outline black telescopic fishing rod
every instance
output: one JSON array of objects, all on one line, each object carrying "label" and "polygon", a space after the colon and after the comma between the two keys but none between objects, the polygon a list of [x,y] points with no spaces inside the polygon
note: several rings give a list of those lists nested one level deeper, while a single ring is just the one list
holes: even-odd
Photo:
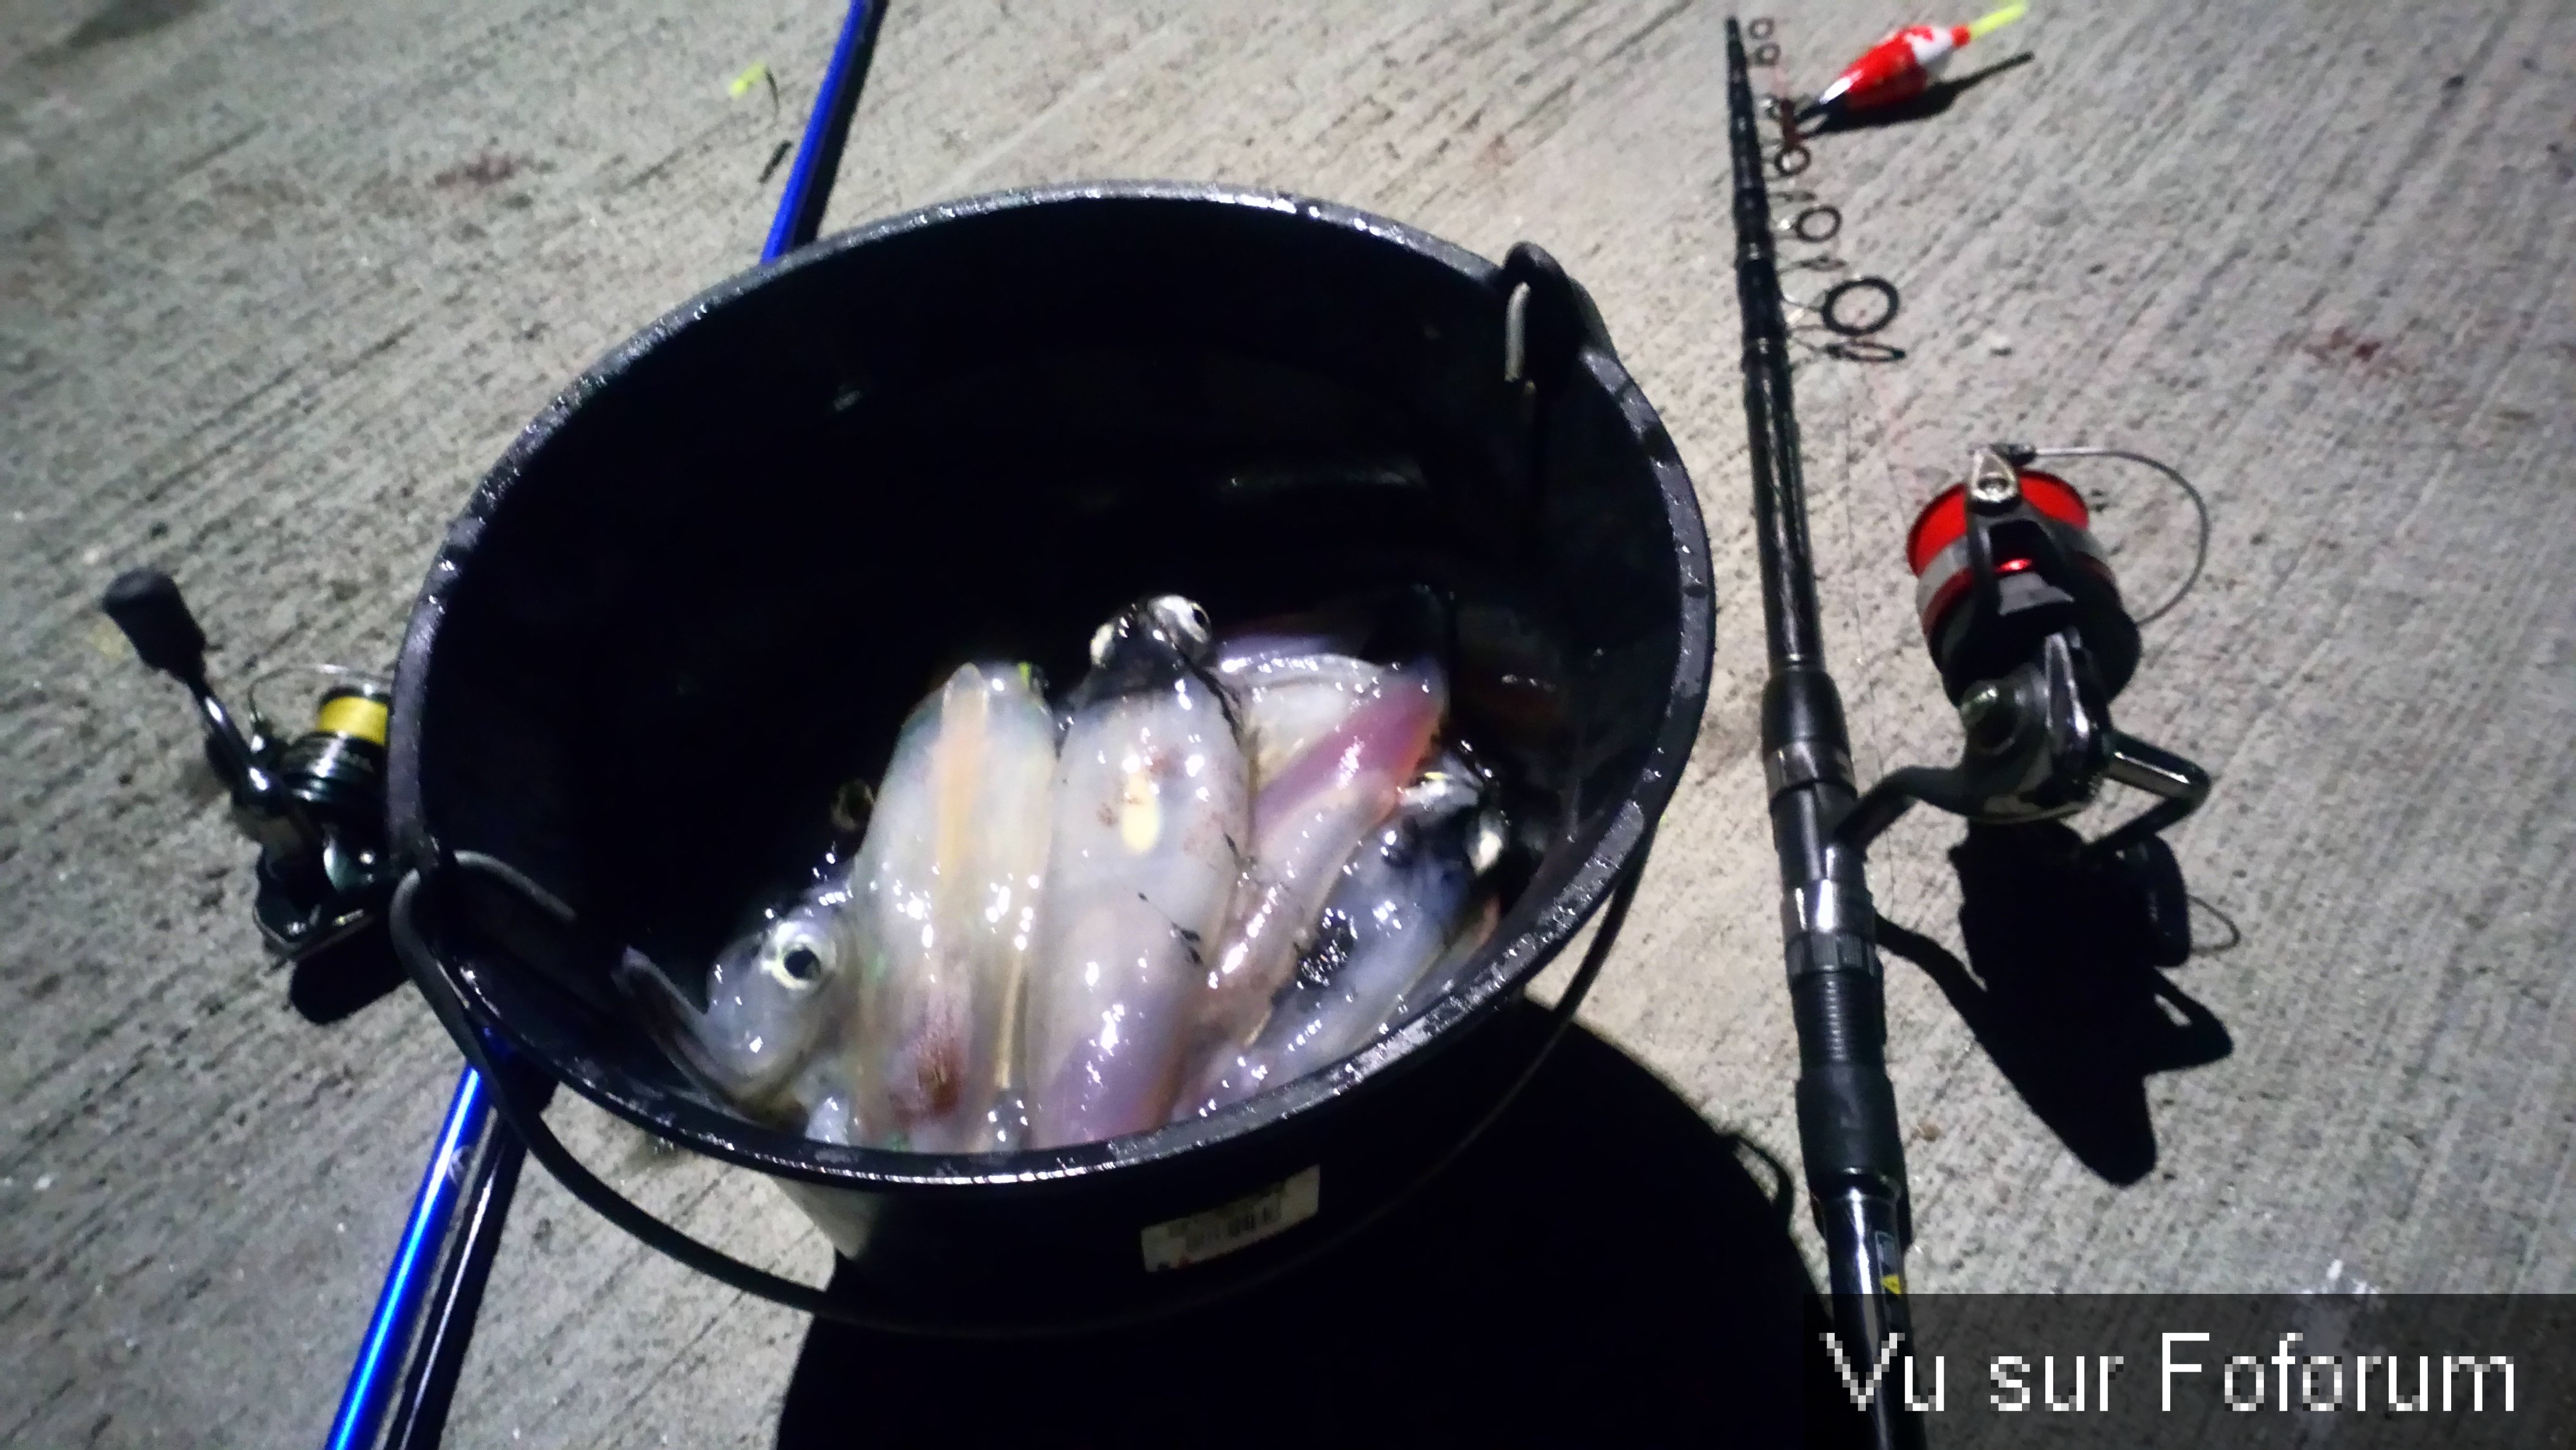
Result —
[{"label": "black telescopic fishing rod", "polygon": [[[1770,674],[1761,705],[1761,738],[1774,840],[1781,871],[1786,966],[1801,1059],[1796,1104],[1806,1183],[1827,1251],[1835,1346],[1849,1379],[1870,1382],[1893,1336],[1910,1335],[1902,1259],[1909,1232],[1906,1179],[1893,1090],[1885,1069],[1883,981],[1860,851],[1836,841],[1832,828],[1857,797],[1841,703],[1824,663],[1783,309],[1760,135],[1740,25],[1727,21],[1728,94],[1746,414]],[[1924,1444],[1922,1425],[1881,1374],[1866,1407],[1872,1444],[1890,1450],[1916,1450]]]}]

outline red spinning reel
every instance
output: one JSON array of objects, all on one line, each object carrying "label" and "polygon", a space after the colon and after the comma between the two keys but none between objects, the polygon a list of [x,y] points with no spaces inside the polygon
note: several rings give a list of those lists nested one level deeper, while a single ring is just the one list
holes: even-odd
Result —
[{"label": "red spinning reel", "polygon": [[2205,799],[2210,781],[2198,765],[2114,729],[2108,707],[2138,667],[2139,623],[2127,612],[2107,556],[2091,536],[2085,501],[2065,480],[2029,466],[2045,457],[2123,457],[2180,478],[2155,460],[2112,449],[2036,449],[2008,444],[1979,449],[1966,480],[1941,493],[1922,511],[1909,532],[1907,548],[1924,636],[1966,732],[1961,758],[1951,767],[1908,767],[1891,772],[1862,795],[1834,828],[1839,841],[1863,849],[1917,800],[1981,824],[2006,825],[2062,818],[2090,804],[2106,777],[2157,796],[2158,804],[2085,848],[2088,856],[2111,856],[2183,819]]}]

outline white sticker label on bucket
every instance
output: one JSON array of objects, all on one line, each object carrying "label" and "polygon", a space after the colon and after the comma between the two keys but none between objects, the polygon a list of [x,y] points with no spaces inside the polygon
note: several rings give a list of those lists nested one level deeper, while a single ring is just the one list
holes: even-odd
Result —
[{"label": "white sticker label on bucket", "polygon": [[1225,1255],[1271,1237],[1315,1216],[1320,1208],[1320,1165],[1309,1167],[1268,1188],[1219,1207],[1146,1227],[1140,1235],[1144,1266],[1150,1273],[1183,1267]]}]

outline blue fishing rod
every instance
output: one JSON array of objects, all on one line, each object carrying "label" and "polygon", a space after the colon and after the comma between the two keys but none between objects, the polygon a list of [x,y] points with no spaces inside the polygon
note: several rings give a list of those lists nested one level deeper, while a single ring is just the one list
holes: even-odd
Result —
[{"label": "blue fishing rod", "polygon": [[[526,1151],[523,1141],[493,1114],[488,1084],[469,1066],[458,1082],[330,1431],[327,1450],[424,1450],[438,1443]],[[761,255],[767,263],[817,237],[883,19],[885,0],[852,0],[814,103]]]}]

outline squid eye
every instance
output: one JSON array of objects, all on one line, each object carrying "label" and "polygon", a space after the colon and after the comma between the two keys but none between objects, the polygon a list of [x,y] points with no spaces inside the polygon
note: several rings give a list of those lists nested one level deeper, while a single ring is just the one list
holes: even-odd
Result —
[{"label": "squid eye", "polygon": [[804,991],[814,986],[824,974],[825,962],[821,953],[811,944],[799,941],[772,955],[764,957],[763,966],[774,979],[791,991]]},{"label": "squid eye", "polygon": [[1421,851],[1420,833],[1408,823],[1400,822],[1386,832],[1382,848],[1382,859],[1390,866],[1400,870],[1411,868]]}]

